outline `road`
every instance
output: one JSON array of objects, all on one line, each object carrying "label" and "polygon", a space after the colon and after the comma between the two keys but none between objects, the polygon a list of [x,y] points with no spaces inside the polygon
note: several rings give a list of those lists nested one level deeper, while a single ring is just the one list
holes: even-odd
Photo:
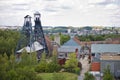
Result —
[{"label": "road", "polygon": [[89,71],[90,65],[89,63],[88,65],[88,56],[84,56],[86,57],[83,59],[81,57],[80,61],[82,64],[82,69],[80,75],[79,77],[78,75],[78,80],[83,80],[84,78],[84,73],[88,71]]}]

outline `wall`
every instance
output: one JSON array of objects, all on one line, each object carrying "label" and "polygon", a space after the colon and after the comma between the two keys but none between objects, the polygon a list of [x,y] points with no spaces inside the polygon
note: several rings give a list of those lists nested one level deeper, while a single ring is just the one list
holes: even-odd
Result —
[{"label": "wall", "polygon": [[113,75],[115,76],[115,73],[119,70],[120,72],[120,60],[118,61],[119,60],[115,61],[109,60],[110,61],[106,60],[101,60],[101,65],[100,69],[103,74],[105,68],[109,65],[110,66],[110,70]]}]

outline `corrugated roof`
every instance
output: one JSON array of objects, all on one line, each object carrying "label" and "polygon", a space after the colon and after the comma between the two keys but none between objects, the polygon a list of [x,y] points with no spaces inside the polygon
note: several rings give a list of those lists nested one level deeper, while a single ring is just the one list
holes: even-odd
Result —
[{"label": "corrugated roof", "polygon": [[120,44],[92,44],[91,47],[91,52],[94,53],[101,53],[110,52],[114,52],[119,53],[120,51]]}]

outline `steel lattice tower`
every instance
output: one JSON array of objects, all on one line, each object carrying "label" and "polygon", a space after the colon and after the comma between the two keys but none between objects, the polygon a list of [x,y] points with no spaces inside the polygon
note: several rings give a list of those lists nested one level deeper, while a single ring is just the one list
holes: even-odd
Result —
[{"label": "steel lattice tower", "polygon": [[18,50],[22,49],[22,48],[27,46],[31,47],[32,41],[31,42],[32,38],[31,40],[32,36],[32,32],[33,34],[32,29],[31,16],[27,15],[24,17],[24,24],[22,30],[20,32],[20,39],[17,46],[16,51],[16,53],[19,53]]},{"label": "steel lattice tower", "polygon": [[41,52],[42,54],[44,50],[46,54],[47,52],[48,54],[48,50],[46,42],[43,31],[41,24],[40,18],[41,16],[39,12],[36,12],[34,15],[34,19],[35,25],[32,29],[31,17],[28,15],[24,17],[24,24],[22,29],[21,32],[20,40],[19,41],[16,49],[16,53],[21,53],[25,48],[28,53],[36,51],[37,52],[37,56],[39,60],[40,58]]},{"label": "steel lattice tower", "polygon": [[42,46],[43,44],[43,46],[45,53],[48,53],[48,49],[44,35],[42,27],[40,18],[41,16],[42,15],[38,12],[37,11],[34,15],[35,26],[34,27],[34,37],[35,41],[38,41]]}]

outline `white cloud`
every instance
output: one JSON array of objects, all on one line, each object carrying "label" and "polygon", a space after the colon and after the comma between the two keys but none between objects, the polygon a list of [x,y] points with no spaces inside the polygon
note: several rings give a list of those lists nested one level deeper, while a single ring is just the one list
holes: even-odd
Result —
[{"label": "white cloud", "polygon": [[92,3],[95,4],[98,3],[96,4],[106,2],[106,0],[89,0],[88,3]]},{"label": "white cloud", "polygon": [[107,9],[118,9],[119,8],[118,5],[114,4],[109,4],[104,7]]},{"label": "white cloud", "polygon": [[0,26],[1,24],[14,25],[23,25],[24,16],[28,14],[32,16],[33,18],[33,14],[35,11],[39,11],[42,15],[41,18],[43,26],[44,25],[49,25],[53,26],[60,25],[64,25],[69,26],[69,25],[73,26],[94,25],[111,25],[115,23],[116,25],[120,25],[120,19],[117,18],[120,16],[115,16],[118,15],[119,15],[120,9],[119,11],[120,5],[118,4],[118,0],[0,0]]}]

